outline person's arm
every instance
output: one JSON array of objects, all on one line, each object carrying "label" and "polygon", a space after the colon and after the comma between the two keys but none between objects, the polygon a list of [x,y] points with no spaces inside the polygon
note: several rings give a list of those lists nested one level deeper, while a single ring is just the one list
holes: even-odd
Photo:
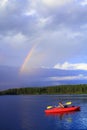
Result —
[{"label": "person's arm", "polygon": [[61,103],[59,103],[60,107],[64,108],[64,105]]}]

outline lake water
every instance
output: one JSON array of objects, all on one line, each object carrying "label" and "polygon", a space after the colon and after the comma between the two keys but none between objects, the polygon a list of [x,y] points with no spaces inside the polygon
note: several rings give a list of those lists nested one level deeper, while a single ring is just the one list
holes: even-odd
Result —
[{"label": "lake water", "polygon": [[[0,96],[0,130],[87,130],[87,96],[83,97],[67,96],[69,97],[63,96],[63,97],[56,95],[40,95],[38,96]],[[67,113],[63,115],[56,114],[52,115],[46,115],[44,112],[46,106],[51,105],[57,105],[60,100],[64,102],[64,103],[68,101],[72,101],[73,104],[71,105],[76,105],[81,107],[81,111],[76,112],[72,113]]]}]

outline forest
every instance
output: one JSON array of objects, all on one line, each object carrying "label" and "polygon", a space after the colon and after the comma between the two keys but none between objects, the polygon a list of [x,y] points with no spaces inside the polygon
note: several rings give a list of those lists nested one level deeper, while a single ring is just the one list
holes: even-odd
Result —
[{"label": "forest", "polygon": [[15,88],[6,90],[0,91],[0,95],[34,95],[49,94],[87,94],[87,84],[81,84],[77,85],[65,85],[55,86],[41,87],[33,87],[19,88]]}]

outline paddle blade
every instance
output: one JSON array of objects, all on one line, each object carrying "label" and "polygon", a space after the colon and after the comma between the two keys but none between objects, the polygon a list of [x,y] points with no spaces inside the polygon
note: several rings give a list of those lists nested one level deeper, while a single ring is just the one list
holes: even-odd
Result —
[{"label": "paddle blade", "polygon": [[54,106],[47,106],[47,109],[49,109],[53,107]]},{"label": "paddle blade", "polygon": [[72,102],[67,102],[66,105],[68,105],[72,104]]}]

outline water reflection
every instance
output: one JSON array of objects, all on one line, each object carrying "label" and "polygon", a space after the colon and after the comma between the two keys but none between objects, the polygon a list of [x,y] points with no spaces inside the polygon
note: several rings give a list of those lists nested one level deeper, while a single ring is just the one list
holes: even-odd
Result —
[{"label": "water reflection", "polygon": [[75,127],[76,123],[75,122],[75,118],[74,118],[78,113],[79,112],[81,111],[77,111],[75,112],[68,112],[60,113],[56,113],[46,114],[46,118],[47,116],[50,120],[54,120],[54,124],[56,125],[54,125],[56,130],[58,129],[63,130],[61,129],[65,130],[70,129],[68,130],[73,130]]},{"label": "water reflection", "polygon": [[30,123],[28,119],[29,119],[29,116],[28,111],[29,111],[28,107],[28,103],[29,97],[28,99],[25,95],[25,97],[23,97],[20,103],[20,115],[21,119],[20,117],[21,121],[21,129],[26,130],[28,130],[30,126]]},{"label": "water reflection", "polygon": [[71,114],[75,114],[77,112],[65,112],[61,113],[45,113],[45,115],[50,117],[51,116],[57,117],[61,120],[63,120],[66,116],[67,121],[71,122],[72,121],[72,117],[71,119],[70,116]]}]

